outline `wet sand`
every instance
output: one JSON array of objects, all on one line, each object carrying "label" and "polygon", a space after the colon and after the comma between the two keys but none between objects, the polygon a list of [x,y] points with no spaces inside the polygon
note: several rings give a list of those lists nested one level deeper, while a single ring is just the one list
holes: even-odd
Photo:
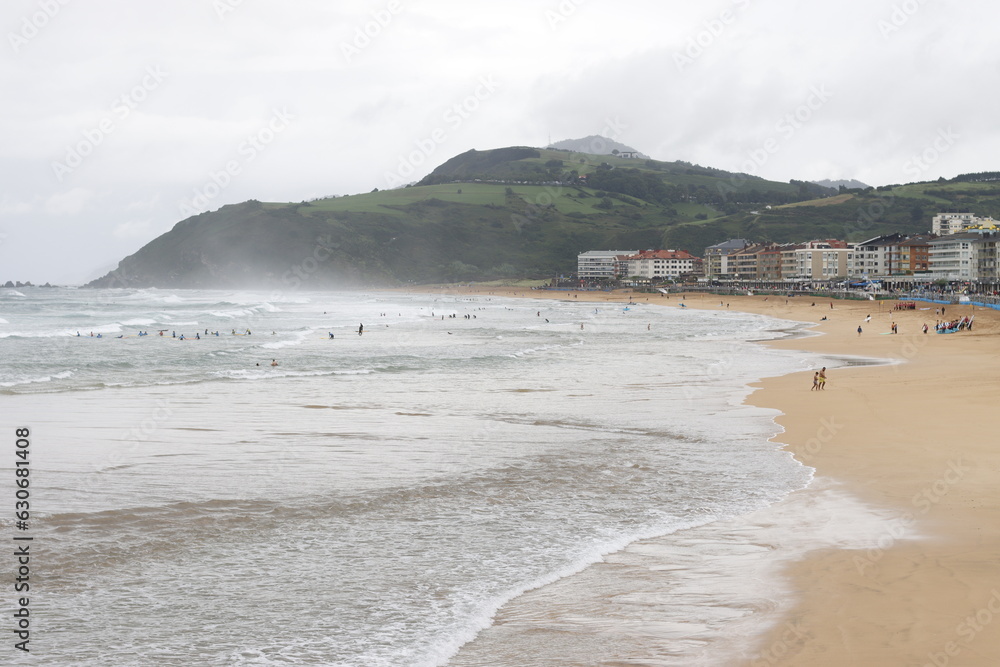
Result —
[{"label": "wet sand", "polygon": [[[692,609],[693,623],[676,625],[670,608],[670,577],[654,578],[640,604],[629,604],[627,592],[609,593],[587,613],[556,606],[521,628],[523,637],[537,636],[539,647],[559,641],[578,641],[587,627],[599,630],[592,664],[907,665],[1000,665],[1000,450],[995,411],[1000,403],[1000,312],[946,304],[946,319],[975,314],[975,329],[947,335],[934,334],[936,304],[917,302],[918,310],[892,311],[893,302],[835,301],[800,297],[688,295],[682,297],[621,293],[563,292],[485,286],[439,290],[451,294],[626,302],[631,298],[672,307],[739,310],[810,323],[821,336],[796,337],[766,344],[822,354],[894,359],[894,365],[830,368],[825,392],[810,392],[812,371],[763,380],[747,402],[783,412],[776,420],[786,431],[776,438],[802,462],[817,469],[815,483],[778,504],[729,526],[717,524],[690,531],[716,531],[717,545],[735,544],[720,535],[746,534],[741,562],[763,549],[762,569],[773,568],[781,585],[767,592],[755,589],[761,570],[743,569],[743,582],[731,587],[728,600],[712,591],[727,589],[723,570],[705,577],[693,566],[685,573],[709,587],[705,608],[722,610],[703,623]],[[592,590],[614,585],[612,574],[622,574],[634,584],[655,571],[639,556],[663,547],[663,538],[633,545],[578,576],[523,597],[559,593],[557,588],[592,579]],[[471,657],[478,649],[485,660],[496,638],[517,628],[517,600],[499,613],[495,624],[462,652],[453,664],[481,664]],[[725,549],[695,535],[691,555]],[[817,506],[817,497],[835,488],[840,504]],[[736,629],[721,637],[706,631],[716,621]],[[842,524],[846,507],[857,500],[846,529]],[[660,583],[661,603],[650,603]],[[615,614],[627,609],[628,620]],[[726,557],[727,568],[738,562]]]}]

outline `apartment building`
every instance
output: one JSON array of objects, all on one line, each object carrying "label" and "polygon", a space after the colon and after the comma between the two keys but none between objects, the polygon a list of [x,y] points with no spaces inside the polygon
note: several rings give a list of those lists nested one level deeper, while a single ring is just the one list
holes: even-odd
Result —
[{"label": "apartment building", "polygon": [[760,276],[758,267],[759,263],[759,254],[769,247],[765,244],[752,244],[741,250],[735,251],[729,255],[729,274],[731,277],[743,280],[758,280]]},{"label": "apartment building", "polygon": [[891,258],[890,254],[894,246],[906,240],[902,234],[891,234],[873,238],[858,244],[854,244],[847,256],[847,275],[853,279],[870,279],[886,277],[890,275]]},{"label": "apartment building", "polygon": [[712,278],[725,277],[733,273],[730,264],[730,255],[735,252],[740,251],[751,245],[750,241],[743,239],[731,239],[724,242],[710,246],[705,249],[704,262],[704,272],[707,277]]},{"label": "apartment building", "polygon": [[926,273],[930,270],[930,247],[929,242],[935,237],[931,235],[918,235],[907,239],[890,248],[890,256],[889,256],[891,275],[916,275]]},{"label": "apartment building", "polygon": [[792,253],[794,261],[794,268],[785,276],[792,279],[820,281],[827,281],[848,276],[848,256],[852,253],[852,249],[847,246],[846,242],[833,240],[826,241],[813,241],[798,247]]},{"label": "apartment building", "polygon": [[650,250],[639,252],[621,259],[625,266],[622,275],[628,277],[639,277],[652,280],[671,278],[676,278],[681,276],[700,272],[701,260],[686,251],[667,249],[665,250]]},{"label": "apartment building", "polygon": [[616,279],[619,275],[618,270],[618,257],[636,255],[639,250],[605,250],[601,251],[587,251],[578,255],[578,262],[577,274],[580,280]]},{"label": "apartment building", "polygon": [[974,281],[979,279],[979,268],[978,247],[984,239],[984,235],[974,232],[962,232],[964,233],[946,235],[929,241],[929,258],[930,278],[935,280],[940,279],[952,281]]},{"label": "apartment building", "polygon": [[940,213],[932,218],[932,233],[939,236],[959,233],[974,228],[997,229],[999,222],[991,217],[978,217],[970,212],[958,212],[954,213]]}]

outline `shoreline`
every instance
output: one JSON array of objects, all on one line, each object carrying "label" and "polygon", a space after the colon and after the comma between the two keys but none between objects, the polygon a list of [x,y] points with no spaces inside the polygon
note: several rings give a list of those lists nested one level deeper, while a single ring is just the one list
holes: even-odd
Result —
[{"label": "shoreline", "polygon": [[[765,636],[754,664],[781,665],[903,664],[925,665],[1000,664],[1000,633],[985,628],[1000,612],[1000,575],[994,566],[1000,556],[996,479],[1000,463],[988,414],[1000,396],[997,389],[1000,313],[970,306],[947,306],[947,317],[976,315],[975,329],[950,335],[922,334],[922,323],[934,324],[934,304],[919,304],[929,310],[884,311],[864,323],[870,303],[837,303],[834,312],[855,316],[838,325],[830,320],[817,327],[824,337],[767,343],[773,347],[839,354],[851,352],[895,360],[887,367],[842,369],[832,374],[830,390],[842,385],[844,391],[824,395],[821,407],[801,395],[810,378],[795,374],[761,382],[748,403],[782,410],[776,421],[786,432],[778,438],[799,460],[847,484],[865,501],[894,509],[874,547],[862,550],[817,550],[785,570],[798,598],[784,620],[795,625],[803,636],[791,642],[784,625]],[[903,333],[885,335],[894,320]]]},{"label": "shoreline", "polygon": [[[810,392],[808,370],[756,382],[746,404],[780,411],[775,421],[784,431],[771,439],[815,471],[814,481],[771,509],[817,492],[818,484],[839,484],[882,517],[874,535],[866,528],[869,545],[843,544],[805,550],[779,568],[788,593],[769,626],[753,638],[742,634],[743,646],[729,646],[729,657],[750,665],[838,665],[853,664],[974,665],[1000,664],[1000,632],[990,625],[1000,617],[1000,493],[995,488],[1000,459],[990,418],[1000,396],[997,378],[1000,367],[1000,312],[966,305],[945,306],[947,319],[975,314],[974,330],[945,335],[933,334],[936,304],[918,302],[919,310],[892,311],[892,302],[814,300],[810,297],[721,296],[705,294],[659,296],[633,293],[550,292],[485,286],[480,288],[432,288],[413,291],[477,297],[486,295],[583,301],[626,302],[633,298],[667,306],[706,309],[727,309],[814,324],[809,330],[820,334],[788,336],[761,344],[830,357],[884,359],[888,363],[852,365],[830,370],[826,392]],[[900,334],[890,334],[891,323],[896,321]],[[932,329],[928,335],[920,331],[925,321]],[[651,658],[646,664],[671,664]]]}]

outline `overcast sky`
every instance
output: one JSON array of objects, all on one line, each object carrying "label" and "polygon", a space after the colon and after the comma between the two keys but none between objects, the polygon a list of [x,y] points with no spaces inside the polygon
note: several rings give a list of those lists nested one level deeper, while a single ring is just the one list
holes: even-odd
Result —
[{"label": "overcast sky", "polygon": [[1000,55],[995,32],[1000,6],[983,0],[844,0],[820,3],[785,0],[505,0],[496,3],[477,0],[169,0],[4,0],[0,13],[4,38],[0,50],[0,279],[76,284],[97,277],[190,214],[249,199],[291,201],[368,191],[418,179],[445,160],[465,150],[527,145],[602,133],[663,161],[682,160],[778,180],[856,178],[874,186],[1000,169],[997,72]]}]

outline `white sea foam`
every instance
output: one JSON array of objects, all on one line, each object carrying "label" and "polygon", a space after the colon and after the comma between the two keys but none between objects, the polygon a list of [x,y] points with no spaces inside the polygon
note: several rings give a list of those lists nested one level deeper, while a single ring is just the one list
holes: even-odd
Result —
[{"label": "white sea foam", "polygon": [[54,374],[50,376],[32,377],[23,377],[19,379],[7,381],[0,381],[0,386],[5,387],[13,387],[21,385],[43,383],[48,383],[54,380],[68,379],[73,376],[73,371],[64,371],[64,372]]},{"label": "white sea foam", "polygon": [[80,333],[80,338],[92,338],[89,334],[94,332],[96,339],[96,334],[102,334],[102,339],[107,334],[114,334],[122,331],[121,327],[116,323],[91,326],[79,329],[68,329],[37,331],[20,331],[0,332],[0,338],[52,338],[77,337],[77,333]]},{"label": "white sea foam", "polygon": [[[53,664],[170,663],[189,648],[192,622],[205,630],[198,654],[203,661],[357,665],[436,664],[484,626],[502,603],[575,578],[631,541],[764,506],[808,481],[808,472],[767,440],[775,431],[770,411],[729,406],[755,378],[799,367],[799,359],[739,342],[762,328],[759,322],[647,307],[640,321],[610,309],[593,316],[584,332],[569,326],[594,313],[588,304],[454,301],[456,310],[480,306],[476,319],[442,322],[425,314],[446,312],[434,296],[302,294],[288,300],[265,294],[197,291],[133,293],[89,291],[56,294],[84,335],[105,325],[157,318],[179,334],[218,328],[224,335],[180,342],[164,337],[89,340],[68,339],[64,314],[8,300],[3,313],[34,339],[3,338],[0,382],[35,381],[3,388],[0,409],[45,428],[52,471],[45,506],[66,517],[38,528],[52,539],[45,566],[64,584],[48,598],[53,620],[46,651]],[[102,643],[80,620],[100,607],[104,623],[121,630],[113,645]],[[234,321],[211,313],[252,312],[252,336],[229,336]],[[725,334],[732,340],[684,341],[692,326]],[[537,327],[536,309],[544,307],[553,325]],[[320,606],[325,610],[323,623],[301,623]],[[159,612],[180,603],[183,621]],[[365,336],[338,334],[364,321]],[[178,593],[186,584],[196,587],[182,600]],[[698,377],[696,398],[684,393]],[[260,603],[281,597],[280,608]]]},{"label": "white sea foam", "polygon": [[279,341],[268,342],[260,346],[265,349],[280,349],[286,347],[301,345],[308,337],[315,335],[315,330],[307,330],[292,333],[292,338]]},{"label": "white sea foam", "polygon": [[510,357],[517,358],[538,353],[561,348],[564,345],[545,345],[541,346],[523,349],[509,354]]},{"label": "white sea foam", "polygon": [[212,373],[213,377],[234,380],[275,380],[287,378],[304,378],[343,375],[361,375],[373,373],[372,369],[358,369],[334,371],[329,370],[317,371],[310,371],[288,370],[281,366],[272,367],[269,360],[260,361],[260,368],[217,371]]}]

